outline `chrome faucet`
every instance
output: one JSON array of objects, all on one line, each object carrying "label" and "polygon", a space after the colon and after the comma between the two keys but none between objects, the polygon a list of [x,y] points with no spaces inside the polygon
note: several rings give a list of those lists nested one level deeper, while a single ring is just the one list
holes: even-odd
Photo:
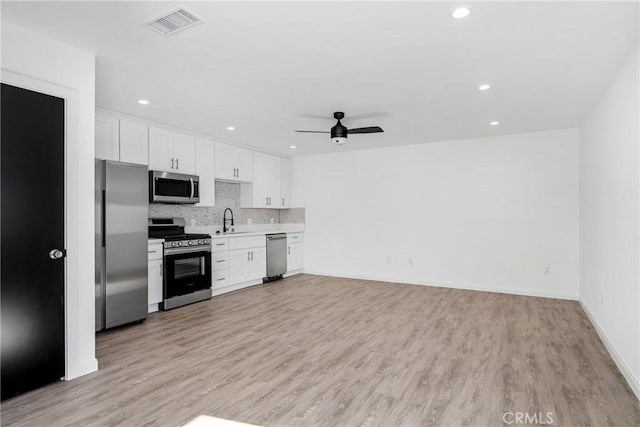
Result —
[{"label": "chrome faucet", "polygon": [[231,216],[230,221],[231,219],[231,227],[235,226],[234,225],[233,211],[229,208],[226,208],[223,214],[223,233],[226,233],[231,228],[227,228],[227,217],[226,215],[228,210],[230,212]]}]

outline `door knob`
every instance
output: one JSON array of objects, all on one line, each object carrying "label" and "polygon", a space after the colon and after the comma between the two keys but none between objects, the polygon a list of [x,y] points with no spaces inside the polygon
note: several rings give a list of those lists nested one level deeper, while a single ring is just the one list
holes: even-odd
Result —
[{"label": "door knob", "polygon": [[65,254],[63,250],[56,249],[52,249],[49,253],[49,257],[52,259],[59,259],[63,258]]}]

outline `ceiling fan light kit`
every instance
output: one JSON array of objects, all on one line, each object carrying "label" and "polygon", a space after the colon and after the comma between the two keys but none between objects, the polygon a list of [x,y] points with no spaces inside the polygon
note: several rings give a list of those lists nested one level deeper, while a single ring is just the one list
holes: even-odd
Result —
[{"label": "ceiling fan light kit", "polygon": [[324,131],[318,131],[296,130],[296,132],[305,133],[330,133],[331,140],[334,144],[341,145],[346,144],[348,134],[382,133],[383,129],[377,126],[360,128],[348,129],[339,121],[344,118],[345,114],[342,112],[334,112],[333,116],[338,122],[331,128],[330,132]]}]

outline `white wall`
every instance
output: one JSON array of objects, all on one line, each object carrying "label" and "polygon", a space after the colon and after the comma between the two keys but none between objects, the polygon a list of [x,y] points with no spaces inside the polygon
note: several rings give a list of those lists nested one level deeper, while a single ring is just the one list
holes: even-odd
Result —
[{"label": "white wall", "polygon": [[[578,161],[579,130],[563,130],[347,152],[301,157],[292,159],[292,198],[294,206],[306,206],[305,272],[339,276],[364,278],[576,299],[578,295],[579,172]],[[545,274],[545,266],[550,266],[550,274]]]},{"label": "white wall", "polygon": [[66,378],[71,379],[96,370],[94,319],[94,125],[95,99],[95,56],[3,21],[2,26],[2,81],[29,89],[64,97],[66,101],[66,247],[68,251],[66,293],[66,347],[67,355]]},{"label": "white wall", "polygon": [[581,215],[581,276],[580,299],[621,370],[640,399],[640,238],[639,181],[640,131],[638,50],[636,48],[583,123],[580,153],[581,193],[580,201]]}]

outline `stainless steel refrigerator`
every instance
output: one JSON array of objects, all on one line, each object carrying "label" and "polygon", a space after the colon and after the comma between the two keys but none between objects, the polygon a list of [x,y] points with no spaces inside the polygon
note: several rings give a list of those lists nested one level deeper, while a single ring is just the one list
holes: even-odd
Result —
[{"label": "stainless steel refrigerator", "polygon": [[96,270],[95,283],[96,305],[96,331],[143,320],[147,317],[148,299],[148,170],[146,166],[102,160],[96,160]]}]

